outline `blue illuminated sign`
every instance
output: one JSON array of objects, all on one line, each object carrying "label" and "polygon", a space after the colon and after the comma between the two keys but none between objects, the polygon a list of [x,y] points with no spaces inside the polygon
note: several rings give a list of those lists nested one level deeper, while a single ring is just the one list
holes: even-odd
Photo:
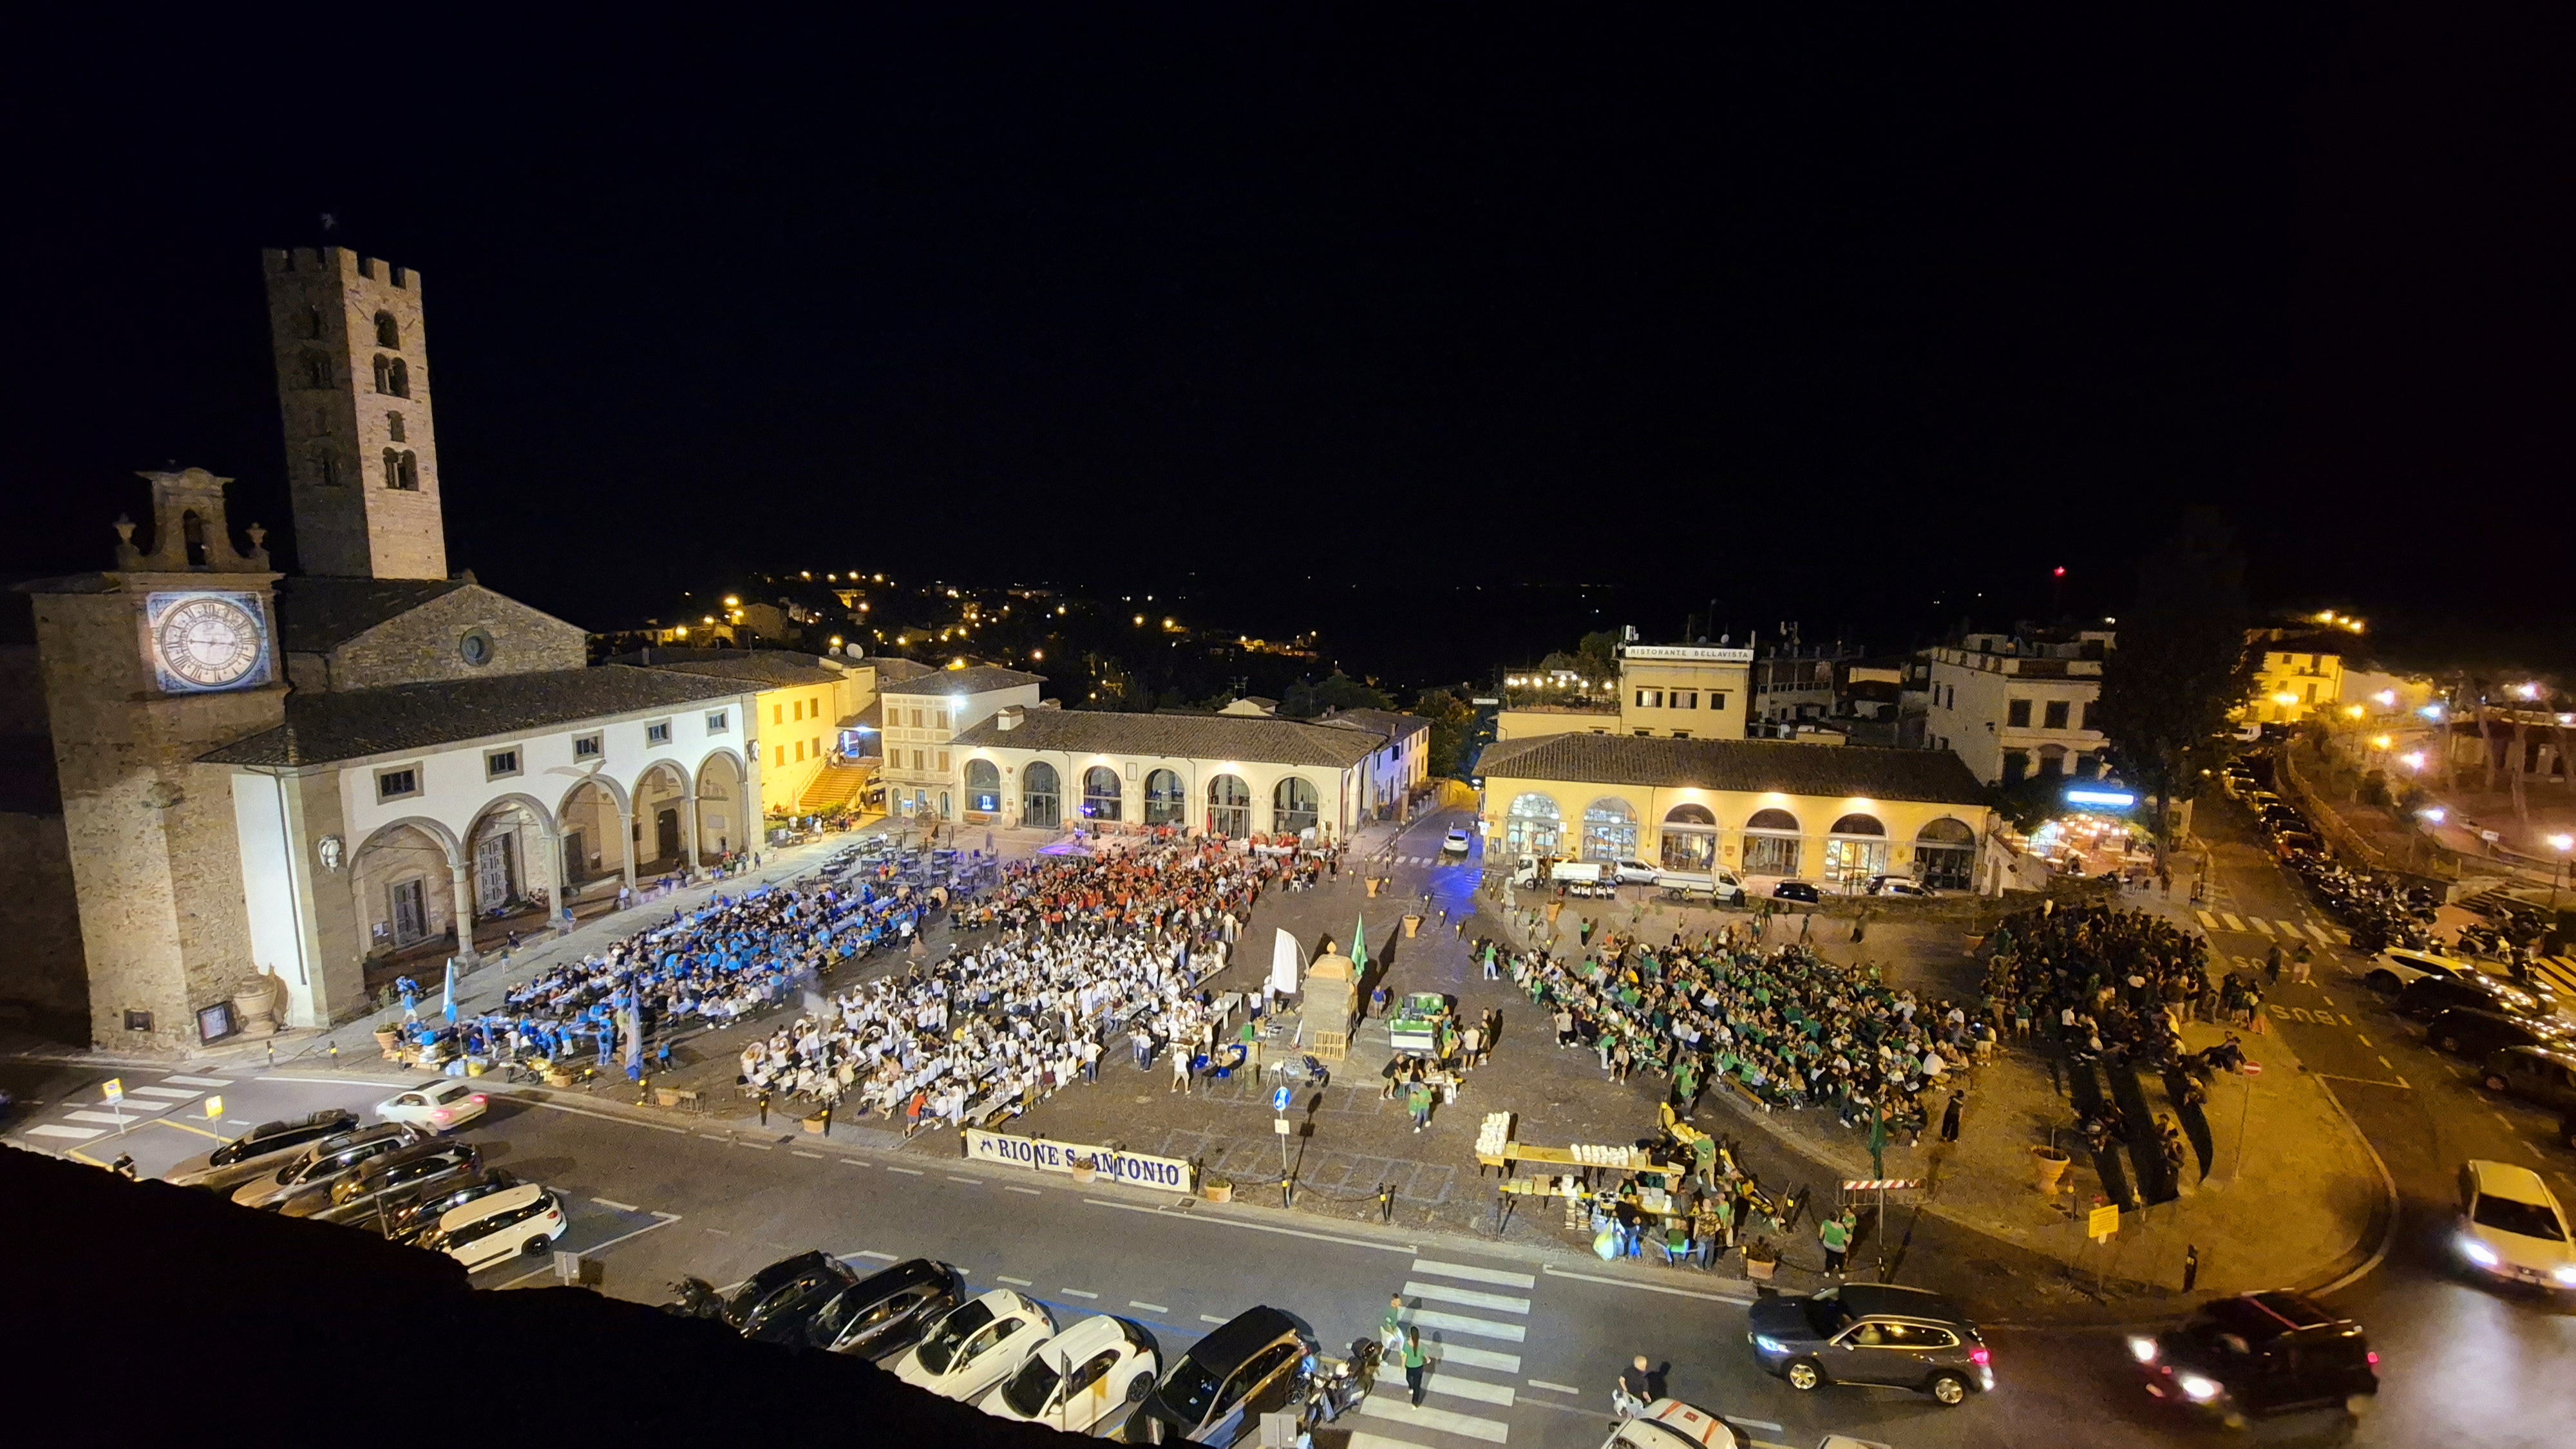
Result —
[{"label": "blue illuminated sign", "polygon": [[2137,804],[2137,796],[2132,792],[2106,788],[2070,787],[2064,793],[2063,800],[2071,806],[2118,809],[2129,809]]}]

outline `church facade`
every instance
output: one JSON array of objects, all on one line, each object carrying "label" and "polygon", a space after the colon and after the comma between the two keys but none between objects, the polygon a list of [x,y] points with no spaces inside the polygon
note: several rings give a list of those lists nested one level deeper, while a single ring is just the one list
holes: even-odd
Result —
[{"label": "church facade", "polygon": [[[411,962],[476,961],[476,923],[553,924],[571,907],[758,843],[761,756],[755,684],[728,676],[588,663],[585,631],[448,571],[419,274],[338,248],[263,254],[301,575],[272,570],[257,526],[237,537],[226,515],[224,480],[197,468],[151,473],[151,519],[118,523],[113,568],[19,585],[33,618],[33,685],[40,689],[77,920],[78,964],[0,966],[0,1000],[83,1001],[92,1043],[122,1050],[188,1052],[226,1028],[225,1002],[265,978],[287,1026],[316,1027],[360,1016],[375,1004],[369,981]],[[33,877],[54,866],[40,831],[4,838]]]}]

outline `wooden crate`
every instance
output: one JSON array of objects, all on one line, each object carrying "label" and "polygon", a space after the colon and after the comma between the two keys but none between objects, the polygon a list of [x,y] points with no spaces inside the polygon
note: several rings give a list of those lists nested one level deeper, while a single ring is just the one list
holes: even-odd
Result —
[{"label": "wooden crate", "polygon": [[1346,1060],[1348,1055],[1348,1033],[1325,1030],[1317,1030],[1310,1051],[1318,1060],[1337,1063]]}]

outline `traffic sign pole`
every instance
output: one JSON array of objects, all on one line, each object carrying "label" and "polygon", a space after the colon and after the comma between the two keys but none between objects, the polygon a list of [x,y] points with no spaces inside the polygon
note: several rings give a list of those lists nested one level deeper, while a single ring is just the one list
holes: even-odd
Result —
[{"label": "traffic sign pole", "polygon": [[122,1117],[121,1105],[123,1094],[121,1078],[110,1078],[102,1086],[103,1099],[110,1107],[117,1121],[117,1135],[122,1136],[127,1131],[127,1126]]}]

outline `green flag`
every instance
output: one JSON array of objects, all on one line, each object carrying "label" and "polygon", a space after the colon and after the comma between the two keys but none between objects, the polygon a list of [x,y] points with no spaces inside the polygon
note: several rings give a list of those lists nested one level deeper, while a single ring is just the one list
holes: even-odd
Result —
[{"label": "green flag", "polygon": [[1872,1171],[1874,1178],[1884,1179],[1883,1150],[1887,1140],[1883,1111],[1873,1111],[1868,1143],[1873,1166]]},{"label": "green flag", "polygon": [[1350,956],[1355,968],[1365,968],[1367,964],[1365,945],[1364,913],[1356,922]]}]

